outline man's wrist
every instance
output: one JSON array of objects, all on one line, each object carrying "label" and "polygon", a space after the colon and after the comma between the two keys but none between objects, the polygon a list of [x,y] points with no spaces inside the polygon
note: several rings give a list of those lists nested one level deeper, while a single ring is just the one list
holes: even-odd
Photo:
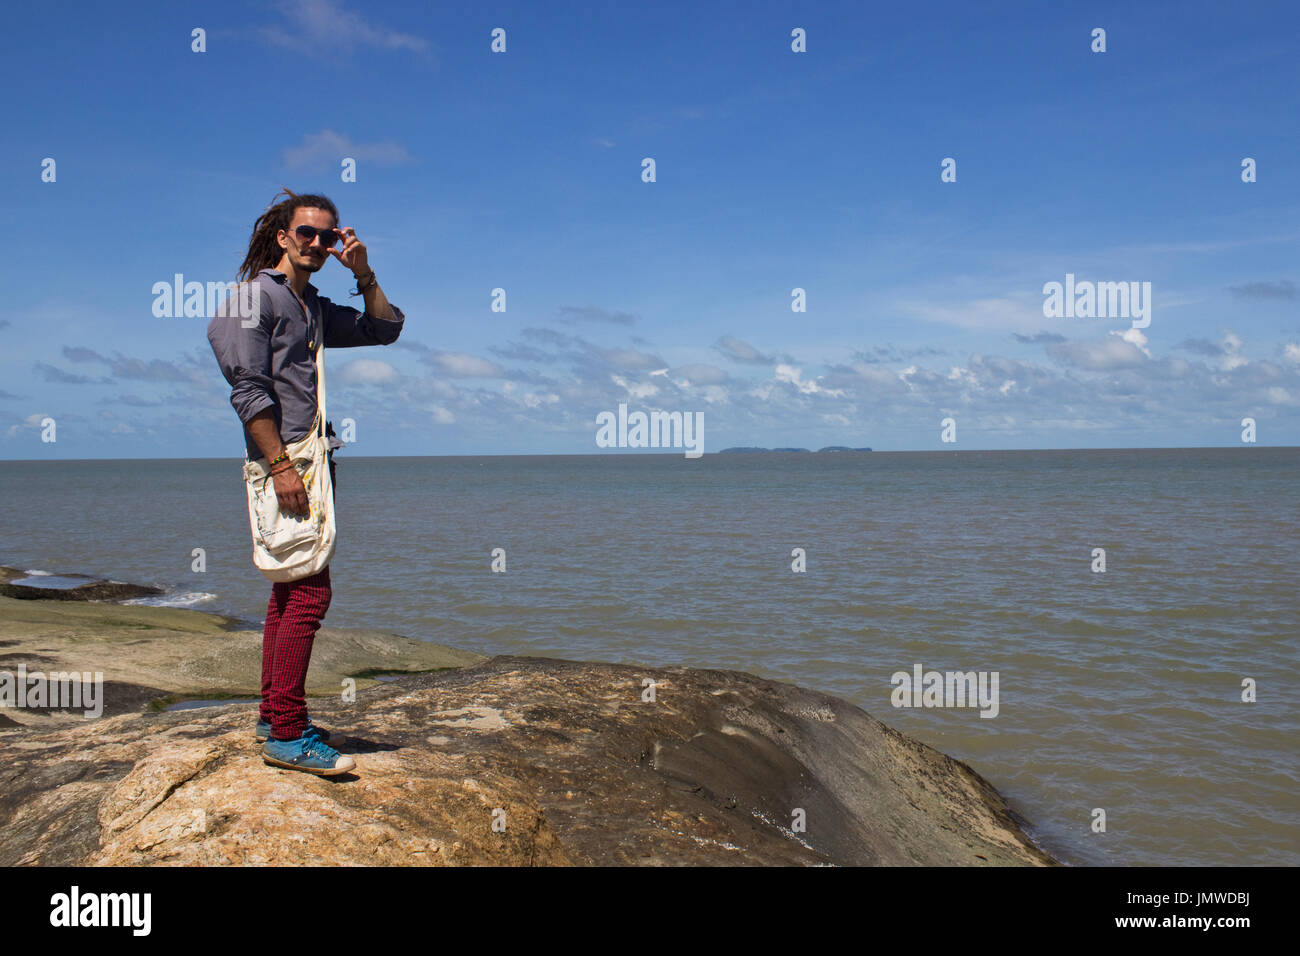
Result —
[{"label": "man's wrist", "polygon": [[354,273],[357,284],[353,291],[349,294],[352,296],[362,295],[377,287],[377,279],[373,270],[371,268],[366,274],[358,276]]}]

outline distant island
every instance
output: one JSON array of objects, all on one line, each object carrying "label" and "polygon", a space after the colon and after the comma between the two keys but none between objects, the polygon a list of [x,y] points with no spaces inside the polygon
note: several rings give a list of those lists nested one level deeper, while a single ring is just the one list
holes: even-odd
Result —
[{"label": "distant island", "polygon": [[[749,446],[739,446],[722,449],[718,454],[737,453],[753,453],[774,452],[797,453],[812,453],[808,448],[768,448]],[[872,452],[871,447],[855,448],[844,446],[827,446],[818,450],[818,453]]]}]

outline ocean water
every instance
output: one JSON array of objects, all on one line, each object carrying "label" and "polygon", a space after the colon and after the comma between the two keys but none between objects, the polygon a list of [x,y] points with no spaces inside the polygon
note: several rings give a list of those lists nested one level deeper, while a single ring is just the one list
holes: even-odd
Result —
[{"label": "ocean water", "polygon": [[[623,455],[374,459],[338,454],[339,549],[331,568],[335,593],[327,624],[375,627],[482,652],[738,669],[842,696],[890,725],[969,764],[1005,794],[1040,844],[1070,864],[1295,864],[1300,861],[1300,768],[1296,684],[1300,647],[1300,449],[1242,448],[1171,450],[720,455]],[[0,564],[55,573],[80,573],[164,586],[167,602],[261,622],[270,586],[253,567],[239,460],[0,462]],[[977,707],[893,707],[891,676],[922,670],[998,673],[998,716],[982,718]],[[806,572],[792,572],[793,548],[806,553]],[[506,572],[490,571],[496,548],[505,549]],[[1246,678],[1258,686],[1255,703],[1241,701]],[[1106,811],[1106,832],[1092,830],[1097,808]],[[1105,549],[1105,572],[1093,571],[1096,548]],[[206,570],[192,570],[194,549],[203,549]]]}]

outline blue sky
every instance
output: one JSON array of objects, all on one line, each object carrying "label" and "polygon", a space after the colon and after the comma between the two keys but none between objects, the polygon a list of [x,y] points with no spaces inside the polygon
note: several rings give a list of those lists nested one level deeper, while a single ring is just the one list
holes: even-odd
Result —
[{"label": "blue sky", "polygon": [[[1259,445],[1300,445],[1300,16],[1294,3],[685,4],[290,3],[49,4],[10,11],[4,34],[6,147],[0,154],[7,307],[0,318],[0,458],[240,457],[242,432],[205,336],[206,319],[154,317],[154,282],[233,280],[255,219],[282,186],[330,195],[364,242],[383,289],[408,315],[401,340],[387,347],[327,352],[330,418],[355,421],[357,455],[594,453],[597,413],[628,408],[704,413],[706,453],[731,445],[870,446],[880,450],[1238,445],[1243,417],[1255,418]],[[1134,330],[1128,318],[1045,318],[1043,286],[1070,273],[1079,281],[1152,283],[1150,326]],[[315,280],[323,295],[346,301],[351,277],[333,260]],[[943,418],[956,419],[957,444],[939,442]],[[357,159],[357,182],[340,181],[342,157]],[[941,160],[956,159],[956,182],[940,182]],[[192,28],[206,30],[206,53],[191,52]],[[506,30],[506,53],[489,50],[494,27]],[[505,288],[507,312],[491,312],[492,289]],[[1091,52],[1093,28],[1106,29],[1106,53]],[[792,52],[792,29],[806,30],[808,52]],[[1242,183],[1243,158],[1257,161],[1257,182]],[[57,422],[57,442],[40,441],[45,417]],[[806,290],[807,312],[792,312],[792,289]],[[655,159],[656,182],[642,182],[642,158]],[[56,181],[41,182],[43,158],[56,160]]]}]

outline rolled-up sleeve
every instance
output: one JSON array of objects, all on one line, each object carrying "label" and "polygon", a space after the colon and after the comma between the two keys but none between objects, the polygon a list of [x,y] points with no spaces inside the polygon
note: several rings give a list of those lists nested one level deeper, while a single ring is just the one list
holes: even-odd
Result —
[{"label": "rolled-up sleeve", "polygon": [[397,306],[390,304],[396,320],[384,319],[351,307],[338,305],[323,297],[318,297],[324,328],[324,345],[329,348],[340,348],[375,345],[387,345],[397,340],[404,325],[404,314]]},{"label": "rolled-up sleeve", "polygon": [[277,404],[271,372],[271,318],[264,305],[258,323],[244,327],[245,323],[237,316],[219,316],[211,320],[208,327],[208,338],[224,377],[232,387],[230,401],[241,421],[246,425],[257,414]]}]

